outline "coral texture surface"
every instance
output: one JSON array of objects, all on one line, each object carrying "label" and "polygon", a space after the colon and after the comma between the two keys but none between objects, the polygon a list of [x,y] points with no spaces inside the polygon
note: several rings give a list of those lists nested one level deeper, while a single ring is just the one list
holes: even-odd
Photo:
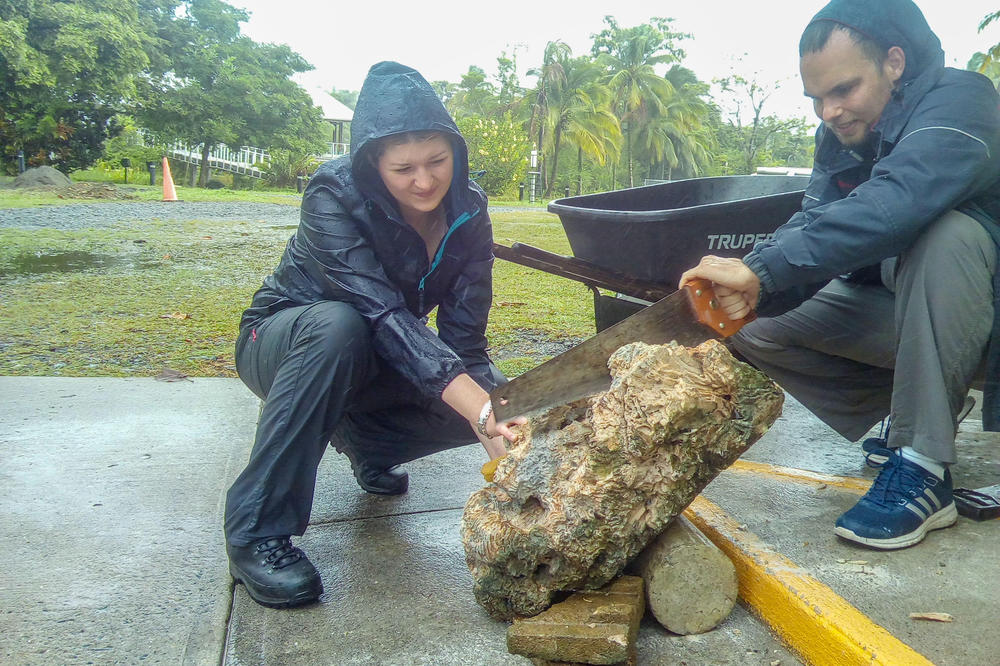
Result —
[{"label": "coral texture surface", "polygon": [[621,347],[608,361],[613,382],[607,392],[537,414],[522,430],[522,435],[498,466],[493,482],[470,496],[463,515],[462,536],[477,601],[496,619],[532,616],[549,607],[561,592],[596,589],[608,583],[669,524],[717,474],[734,462],[780,415],[784,393],[763,374],[736,359],[716,340],[694,347],[634,343]]}]

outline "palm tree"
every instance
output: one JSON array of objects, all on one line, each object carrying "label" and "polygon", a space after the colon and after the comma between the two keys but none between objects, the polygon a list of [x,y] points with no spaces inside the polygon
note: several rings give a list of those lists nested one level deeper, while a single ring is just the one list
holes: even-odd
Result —
[{"label": "palm tree", "polygon": [[666,102],[675,94],[671,82],[656,73],[655,67],[660,64],[676,61],[679,57],[670,45],[673,34],[664,31],[665,23],[661,21],[657,28],[648,24],[622,30],[610,19],[608,37],[594,44],[598,61],[606,70],[606,83],[617,99],[617,114],[625,134],[625,143],[629,182],[629,187],[634,186],[633,160],[633,136],[647,124],[654,115],[664,115]]},{"label": "palm tree", "polygon": [[[993,80],[995,84],[1000,80],[1000,44],[996,44],[990,48],[986,53],[978,52],[973,55],[968,64],[969,69],[980,72]],[[1000,11],[994,11],[985,16],[978,27],[978,32],[981,32],[993,22],[1000,20]]]},{"label": "palm tree", "polygon": [[[524,101],[530,111],[530,119],[528,123],[528,135],[533,138],[537,135],[536,146],[541,156],[545,142],[545,135],[546,123],[544,119],[548,116],[549,97],[554,87],[559,86],[564,79],[562,65],[571,55],[571,48],[561,40],[549,41],[544,49],[542,67],[528,70],[527,75],[539,77],[535,88],[526,95]],[[545,163],[543,158],[539,163],[538,169],[541,173],[544,187]]]},{"label": "palm tree", "polygon": [[457,118],[473,115],[478,116],[489,116],[498,106],[497,93],[495,86],[487,80],[487,76],[483,69],[473,65],[462,75],[461,82],[454,87],[454,91],[448,101],[448,107],[453,116]]},{"label": "palm tree", "polygon": [[713,143],[711,133],[706,130],[706,124],[712,107],[701,97],[707,93],[707,87],[698,81],[694,73],[683,67],[676,65],[665,76],[672,84],[674,93],[638,132],[638,143],[649,155],[651,163],[660,163],[660,178],[671,179],[673,170],[677,169],[688,176],[696,176],[711,162],[709,153]]},{"label": "palm tree", "polygon": [[563,138],[567,138],[578,147],[578,188],[582,187],[582,156],[584,152],[603,165],[609,154],[617,156],[621,135],[617,118],[611,110],[611,90],[601,82],[603,69],[588,58],[565,59],[559,62],[563,75],[551,88],[548,95],[548,111],[545,124],[550,128],[552,163],[545,195],[549,196],[555,186],[559,154]]}]

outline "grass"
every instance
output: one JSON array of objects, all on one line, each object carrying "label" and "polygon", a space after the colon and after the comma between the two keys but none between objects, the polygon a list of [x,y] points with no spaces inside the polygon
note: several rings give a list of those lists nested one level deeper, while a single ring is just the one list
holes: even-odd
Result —
[{"label": "grass", "polygon": [[[179,200],[188,201],[272,203],[297,206],[301,203],[301,195],[293,188],[277,188],[246,190],[224,189],[209,189],[180,185],[175,178],[175,189]],[[3,188],[3,185],[11,183],[13,178],[0,176],[0,209],[49,205],[64,205],[70,203],[95,203],[95,198],[87,196],[74,196],[74,188],[67,191],[57,191],[41,189],[21,189]],[[132,199],[143,201],[161,201],[163,197],[162,182],[157,185],[148,185],[148,176],[144,172],[130,176],[131,184],[124,185],[100,169],[93,169],[88,171],[73,173],[74,184],[90,183],[114,185],[116,190]],[[493,197],[490,203],[495,206],[516,207],[528,210],[543,210],[546,203],[540,200],[530,204],[527,200],[519,200],[516,195],[509,197]]]},{"label": "grass", "polygon": [[[123,221],[114,227],[74,231],[0,229],[0,304],[6,324],[0,334],[0,375],[149,376],[167,367],[194,376],[234,376],[232,349],[240,314],[263,279],[277,263],[291,230],[255,222],[173,221]],[[513,376],[534,365],[546,356],[545,341],[589,336],[593,331],[592,298],[582,284],[498,260],[494,274],[495,296],[488,334],[502,370]],[[557,217],[536,209],[492,214],[496,241],[507,244],[516,240],[561,253],[570,251]],[[201,191],[206,200],[254,200],[261,192]],[[7,191],[0,191],[0,208],[8,204]],[[41,196],[35,206],[56,203]]]},{"label": "grass", "polygon": [[[208,201],[270,203],[298,206],[302,197],[293,190],[237,190],[225,189],[213,190],[180,186],[175,186],[179,201]],[[0,189],[0,209],[22,207],[54,205],[63,205],[71,203],[95,203],[102,200],[87,196],[74,196],[74,190],[58,192],[50,190],[36,189],[26,190]],[[137,185],[119,186],[116,190],[131,199],[142,201],[161,201],[163,197],[162,186]]]}]

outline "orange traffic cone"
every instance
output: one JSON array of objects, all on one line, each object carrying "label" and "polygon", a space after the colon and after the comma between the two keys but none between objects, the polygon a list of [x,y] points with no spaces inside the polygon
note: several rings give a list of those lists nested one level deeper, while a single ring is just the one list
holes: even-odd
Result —
[{"label": "orange traffic cone", "polygon": [[163,165],[162,169],[163,173],[163,201],[176,201],[178,200],[173,182],[167,157],[163,157]]}]

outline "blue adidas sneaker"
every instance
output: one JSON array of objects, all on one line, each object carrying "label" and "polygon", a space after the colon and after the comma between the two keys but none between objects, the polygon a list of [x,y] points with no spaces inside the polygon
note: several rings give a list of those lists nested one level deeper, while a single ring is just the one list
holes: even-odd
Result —
[{"label": "blue adidas sneaker", "polygon": [[871,466],[881,468],[869,491],[850,509],[837,519],[834,532],[843,538],[875,548],[886,550],[904,548],[919,543],[929,531],[950,526],[957,521],[957,512],[953,499],[951,473],[947,469],[943,481],[917,464],[904,458],[896,450],[883,449],[876,451],[887,459],[884,463],[868,462]]}]

